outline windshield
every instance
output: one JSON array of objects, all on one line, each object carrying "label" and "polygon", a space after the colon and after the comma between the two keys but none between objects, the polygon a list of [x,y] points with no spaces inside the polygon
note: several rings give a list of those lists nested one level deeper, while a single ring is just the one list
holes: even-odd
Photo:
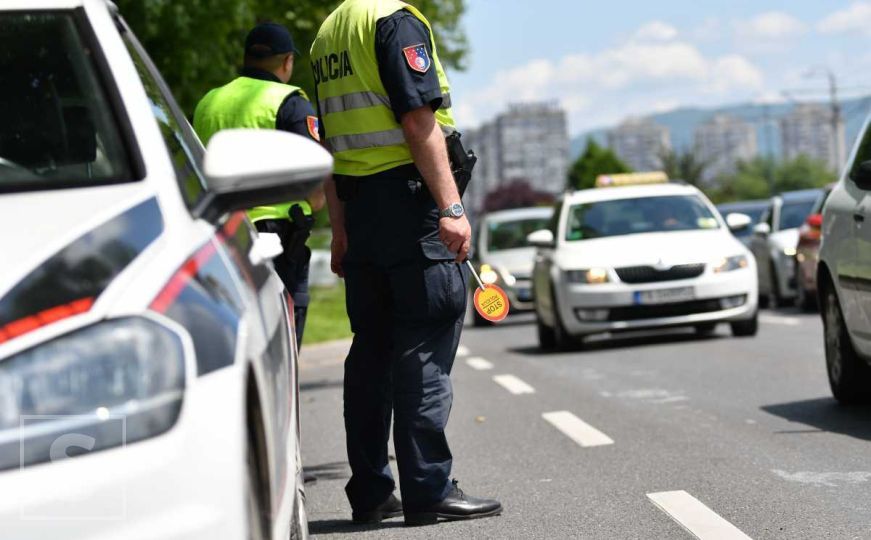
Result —
[{"label": "windshield", "polygon": [[21,189],[90,184],[131,178],[128,161],[103,90],[98,82],[92,48],[82,40],[71,14],[53,13],[30,14],[17,12],[0,15],[0,71],[3,75],[0,87],[0,172],[0,189]]},{"label": "windshield", "polygon": [[528,247],[527,236],[533,232],[547,228],[550,219],[545,217],[510,221],[501,221],[488,223],[488,235],[487,250],[491,252]]},{"label": "windshield", "polygon": [[711,211],[698,196],[691,195],[684,196],[666,196],[613,200],[574,205],[570,210],[566,235],[566,240],[573,241],[643,233],[717,229],[720,225]]},{"label": "windshield", "polygon": [[814,208],[816,200],[806,200],[808,201],[785,202],[781,209],[779,230],[791,229],[800,227]]}]

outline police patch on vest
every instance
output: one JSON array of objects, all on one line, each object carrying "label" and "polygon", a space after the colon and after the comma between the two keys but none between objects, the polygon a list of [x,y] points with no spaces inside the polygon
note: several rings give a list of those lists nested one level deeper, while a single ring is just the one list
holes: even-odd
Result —
[{"label": "police patch on vest", "polygon": [[307,116],[306,120],[309,133],[314,140],[320,142],[319,121],[318,117],[314,116]]},{"label": "police patch on vest", "polygon": [[424,44],[418,44],[403,49],[404,54],[408,64],[415,71],[422,73],[426,73],[430,67],[432,63]]}]

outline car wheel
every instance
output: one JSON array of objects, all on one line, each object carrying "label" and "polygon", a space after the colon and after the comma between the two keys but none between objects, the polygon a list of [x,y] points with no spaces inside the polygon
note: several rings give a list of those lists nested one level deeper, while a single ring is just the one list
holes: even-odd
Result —
[{"label": "car wheel", "polygon": [[714,334],[716,330],[717,323],[705,323],[703,324],[699,324],[694,327],[697,335],[702,336],[710,336]]},{"label": "car wheel", "polygon": [[556,344],[554,330],[543,323],[539,315],[536,320],[539,345],[542,350],[548,351],[556,349]]},{"label": "car wheel", "polygon": [[770,300],[769,305],[774,308],[784,307],[785,304],[783,296],[780,289],[778,276],[776,268],[772,262],[770,273],[770,278],[771,282],[770,289]]},{"label": "car wheel", "polygon": [[266,510],[266,501],[263,500],[263,491],[261,483],[259,471],[254,453],[249,444],[246,462],[246,485],[245,487],[246,511],[248,522],[248,540],[265,540],[269,537],[267,536],[269,514]]},{"label": "car wheel", "polygon": [[739,321],[731,322],[730,325],[733,336],[738,337],[750,337],[755,336],[758,332],[758,310],[754,314],[752,318],[744,321]]},{"label": "car wheel", "polygon": [[799,308],[803,311],[808,312],[812,312],[817,310],[817,304],[816,295],[806,289],[800,281],[797,288],[797,303]]},{"label": "car wheel", "polygon": [[851,404],[868,402],[871,395],[871,368],[860,359],[853,347],[834,288],[830,286],[823,296],[824,305],[823,312],[826,362],[829,381],[832,393],[836,400],[842,404]]}]

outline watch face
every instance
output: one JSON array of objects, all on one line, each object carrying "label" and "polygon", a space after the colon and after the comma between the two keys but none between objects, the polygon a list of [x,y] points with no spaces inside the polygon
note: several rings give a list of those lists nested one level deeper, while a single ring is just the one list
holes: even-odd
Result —
[{"label": "watch face", "polygon": [[464,215],[464,209],[462,205],[458,203],[456,203],[451,206],[450,211],[451,209],[451,214],[455,217],[460,217]]}]

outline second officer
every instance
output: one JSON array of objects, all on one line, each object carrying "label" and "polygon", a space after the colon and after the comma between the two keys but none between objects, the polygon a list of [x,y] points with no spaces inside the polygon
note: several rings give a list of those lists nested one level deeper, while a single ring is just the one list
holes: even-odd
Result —
[{"label": "second officer", "polygon": [[[272,23],[263,23],[250,30],[245,42],[244,66],[238,78],[223,86],[210,91],[197,105],[194,116],[194,128],[204,145],[217,131],[234,128],[277,129],[296,133],[319,141],[318,125],[314,110],[301,89],[288,84],[292,75],[296,50],[292,36],[284,26]],[[258,231],[279,234],[285,252],[274,260],[276,270],[293,300],[297,342],[301,346],[309,300],[308,282],[310,251],[305,244],[313,224],[312,211],[320,209],[324,204],[323,194],[321,189],[304,201],[294,201],[276,205],[257,207],[247,212]]]}]

